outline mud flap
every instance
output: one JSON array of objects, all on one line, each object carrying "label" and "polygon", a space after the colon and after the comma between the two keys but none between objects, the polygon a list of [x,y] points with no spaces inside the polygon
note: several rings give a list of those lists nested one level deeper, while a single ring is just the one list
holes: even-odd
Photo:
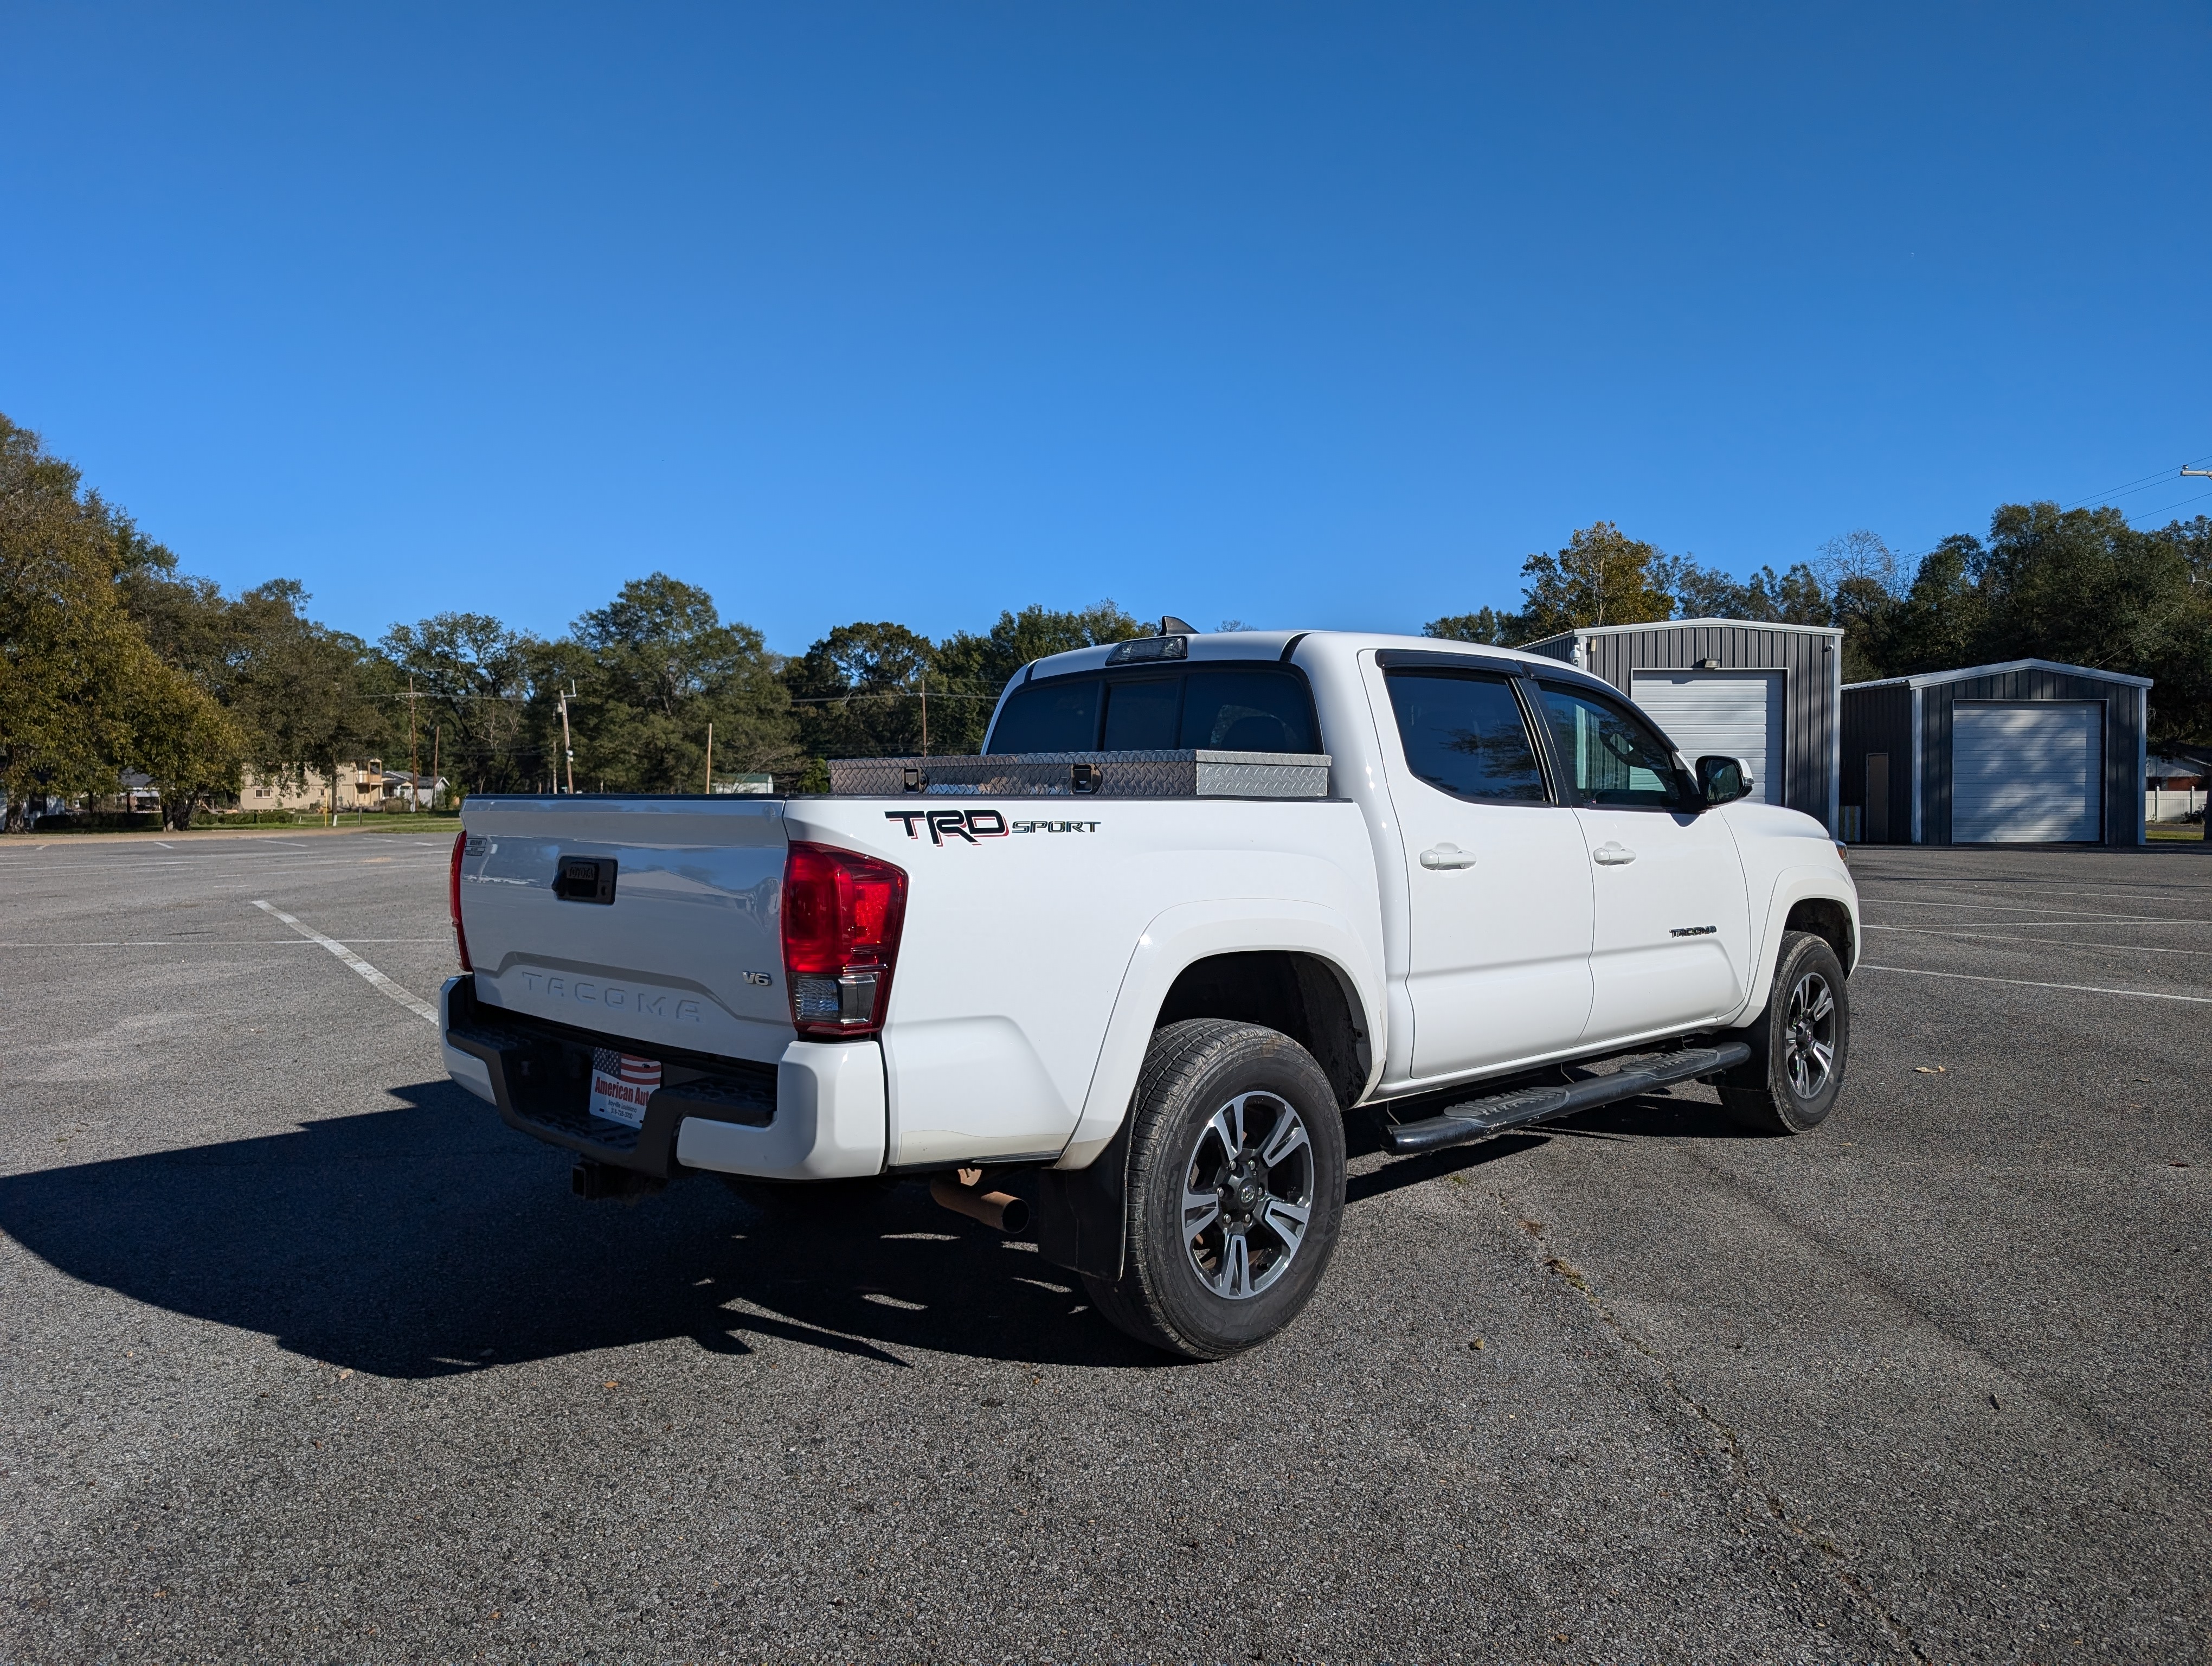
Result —
[{"label": "mud flap", "polygon": [[1117,1282],[1123,1274],[1126,1246],[1126,1199],[1130,1122],[1126,1117],[1120,1129],[1090,1166],[1078,1170],[1042,1170],[1035,1231],[1042,1258],[1077,1273]]}]

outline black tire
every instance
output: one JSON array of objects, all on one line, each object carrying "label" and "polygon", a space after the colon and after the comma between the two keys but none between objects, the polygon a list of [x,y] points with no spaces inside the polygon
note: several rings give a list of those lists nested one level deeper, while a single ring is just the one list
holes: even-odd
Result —
[{"label": "black tire", "polygon": [[[1287,1325],[1304,1307],[1322,1277],[1339,1237],[1345,1193],[1345,1144],[1341,1116],[1328,1079],[1308,1052],[1285,1035],[1261,1025],[1195,1018],[1164,1026],[1153,1035],[1132,1104],[1124,1206],[1127,1242],[1121,1279],[1084,1278],[1095,1307],[1121,1330],[1163,1350],[1194,1359],[1217,1359],[1256,1345]],[[1189,1231],[1198,1209],[1186,1207],[1186,1182],[1193,1197],[1211,1192],[1216,1213]]]},{"label": "black tire", "polygon": [[1737,1122],[1763,1133],[1806,1133],[1826,1120],[1839,1097],[1847,1066],[1850,1035],[1849,994],[1843,970],[1832,945],[1813,933],[1785,932],[1766,1006],[1749,1027],[1735,1034],[1753,1047],[1752,1060],[1719,1078],[1722,1105]]}]

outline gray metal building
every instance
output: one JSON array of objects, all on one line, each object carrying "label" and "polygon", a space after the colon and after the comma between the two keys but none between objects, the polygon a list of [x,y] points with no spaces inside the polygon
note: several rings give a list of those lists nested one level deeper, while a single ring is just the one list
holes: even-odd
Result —
[{"label": "gray metal building", "polygon": [[1851,684],[1844,689],[1843,760],[1844,836],[1851,842],[1954,844],[2034,843],[2138,844],[2142,842],[2148,678],[2033,659]]},{"label": "gray metal building", "polygon": [[1589,628],[1526,644],[1528,650],[1573,664],[1613,684],[1643,706],[1689,758],[1713,753],[1748,758],[1752,762],[1755,796],[1805,812],[1838,830],[1842,631],[1833,628],[1699,619]]}]

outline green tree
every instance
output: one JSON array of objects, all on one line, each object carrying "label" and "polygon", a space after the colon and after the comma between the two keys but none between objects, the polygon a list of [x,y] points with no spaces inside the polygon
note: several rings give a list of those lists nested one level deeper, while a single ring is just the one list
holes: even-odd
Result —
[{"label": "green tree", "polygon": [[1522,617],[1486,605],[1474,613],[1448,616],[1427,622],[1421,627],[1421,634],[1429,637],[1494,646],[1516,647],[1528,637]]},{"label": "green tree", "polygon": [[2153,740],[2169,745],[2212,736],[2212,525],[2201,519],[2151,532],[2135,530],[2113,508],[2063,510],[2053,502],[2001,505],[1992,514],[1987,542],[1966,533],[1950,535],[1923,558],[1909,585],[1897,593],[1897,562],[1883,546],[1863,544],[1835,581],[1835,611],[1846,630],[1846,676],[1901,675],[2033,657],[2153,677]]},{"label": "green tree", "polygon": [[488,615],[448,611],[410,624],[393,624],[379,645],[398,684],[411,675],[417,695],[418,743],[426,772],[434,762],[462,791],[514,789],[543,781],[545,761],[531,745],[533,654],[544,645]]},{"label": "green tree", "polygon": [[1986,548],[1972,574],[1984,610],[1979,651],[1994,660],[2029,654],[2104,669],[2132,671],[2159,660],[2186,628],[2192,605],[2189,557],[2184,544],[2133,530],[2120,510],[2111,508],[2062,510],[2054,502],[2002,505],[1993,514]]},{"label": "green tree", "polygon": [[1079,611],[1054,611],[1034,604],[1017,612],[1005,611],[987,633],[957,633],[939,646],[935,663],[945,683],[945,739],[939,741],[936,700],[932,709],[933,751],[950,755],[979,751],[998,699],[1008,680],[1030,661],[1048,655],[1147,635],[1149,629],[1109,599]]},{"label": "green tree", "polygon": [[251,642],[233,687],[233,708],[248,731],[252,761],[260,773],[301,785],[310,768],[333,783],[345,767],[374,756],[392,761],[406,732],[404,708],[395,697],[401,684],[391,667],[357,637],[309,620],[298,608],[306,597],[293,581],[277,581],[247,596],[257,606]]},{"label": "green tree", "polygon": [[2156,678],[2151,695],[2151,739],[2155,745],[2187,749],[2191,756],[2212,762],[2212,520],[2200,515],[2187,522],[2177,521],[2148,536],[2169,546],[2182,562],[2188,601],[2163,648],[2145,664],[2142,672]]},{"label": "green tree", "polygon": [[[347,764],[387,751],[395,716],[404,734],[404,712],[393,704],[387,671],[356,637],[326,628],[306,616],[307,593],[297,581],[276,579],[228,599],[209,581],[177,574],[174,556],[155,545],[149,556],[120,575],[117,584],[126,606],[160,657],[219,702],[236,726],[242,756],[264,780],[289,780],[297,791],[311,768],[331,780]],[[210,787],[206,797],[234,788]]]},{"label": "green tree", "polygon": [[120,578],[166,556],[142,538],[126,517],[82,486],[78,470],[46,452],[36,434],[0,416],[0,792],[5,792],[7,825],[21,829],[45,796],[99,795],[118,790],[122,769],[142,766],[179,794],[178,814],[188,814],[193,800],[235,775],[239,737],[209,695],[158,657],[121,601]]},{"label": "green tree", "polygon": [[1653,544],[1626,537],[1613,523],[1601,521],[1571,533],[1569,544],[1554,553],[1529,555],[1522,567],[1525,603],[1522,616],[1529,640],[1537,640],[1581,628],[1662,620],[1673,616],[1674,602],[1666,587],[1667,560]]},{"label": "green tree", "polygon": [[927,751],[941,752],[947,690],[939,681],[936,712],[931,714],[925,699],[935,664],[935,648],[927,637],[894,623],[855,623],[837,627],[784,666],[784,679],[793,700],[799,748],[811,757],[848,757],[912,755]]},{"label": "green tree", "polygon": [[625,584],[615,600],[578,618],[569,643],[548,645],[533,654],[532,716],[550,754],[558,757],[556,696],[569,678],[578,689],[569,717],[575,733],[576,786],[635,792],[699,792],[704,789],[708,726],[714,725],[716,772],[786,770],[798,763],[788,693],[758,631],[741,623],[724,623],[707,591],[657,573]]},{"label": "green tree", "polygon": [[138,682],[131,692],[133,729],[126,754],[130,763],[149,777],[158,793],[163,826],[174,830],[187,828],[196,811],[238,793],[247,739],[230,714],[187,676],[166,665],[149,650],[143,660]]},{"label": "green tree", "polygon": [[1905,563],[1879,535],[1869,529],[1859,529],[1826,542],[1819,551],[1819,568],[1828,590],[1829,623],[1844,629],[1842,676],[1845,684],[1869,680],[1890,674],[1884,661],[1885,644],[1907,581]]}]

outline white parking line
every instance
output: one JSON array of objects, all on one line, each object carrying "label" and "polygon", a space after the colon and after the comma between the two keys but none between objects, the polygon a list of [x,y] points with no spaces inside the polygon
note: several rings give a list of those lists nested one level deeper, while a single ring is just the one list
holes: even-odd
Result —
[{"label": "white parking line", "polygon": [[2203,921],[2172,916],[2119,916],[2082,910],[2057,909],[1987,903],[1956,903],[1933,902],[1920,898],[1862,897],[1862,904],[1884,907],[1960,909],[1991,912],[2019,912],[2107,923],[2138,923],[2203,926]]},{"label": "white parking line", "polygon": [[1887,926],[1867,922],[1864,928],[1869,931],[1896,932],[1948,938],[1978,939],[2000,942],[2041,945],[2142,954],[2176,955],[2197,958],[2212,958],[2212,951],[2191,951],[2132,944],[2108,944],[2075,939],[2054,939],[2021,938],[2000,933]]},{"label": "white parking line", "polygon": [[[2142,900],[2169,900],[2179,895],[2197,894],[2203,887],[2179,884],[2158,887],[2132,888],[2073,888],[2023,885],[1996,880],[1984,885],[1945,882],[1935,888],[1944,890],[1997,889],[2002,894],[2049,896],[2108,897]],[[1875,884],[1882,883],[1879,876],[1869,876]]]},{"label": "white parking line", "polygon": [[[99,941],[0,941],[0,950],[37,950],[46,952],[85,949],[159,948],[179,946],[239,946],[259,948],[315,945],[312,941],[294,945],[283,939],[224,939],[191,938],[186,939]],[[449,943],[449,938],[434,937],[427,939],[355,939],[356,943],[419,945]]]},{"label": "white parking line", "polygon": [[1856,970],[1869,970],[1966,981],[1977,981],[2023,987],[2106,994],[2187,1003],[2212,1005],[2212,997],[2186,995],[2012,979],[1883,965],[1862,962]]},{"label": "white parking line", "polygon": [[[204,866],[217,862],[249,860],[247,853],[217,853],[192,858],[151,859],[112,862],[92,860],[32,866],[21,858],[0,857],[0,868],[10,873],[133,873],[144,869],[169,869]],[[433,870],[446,866],[444,859],[430,858],[400,860],[390,858],[330,859],[303,855],[288,866],[288,873],[304,868],[392,865],[398,872]]]},{"label": "white parking line", "polygon": [[345,946],[307,926],[294,916],[277,909],[266,901],[256,900],[254,905],[268,913],[309,940],[319,944],[386,995],[435,1027],[439,1023],[439,1015],[434,1006],[401,987]]}]

